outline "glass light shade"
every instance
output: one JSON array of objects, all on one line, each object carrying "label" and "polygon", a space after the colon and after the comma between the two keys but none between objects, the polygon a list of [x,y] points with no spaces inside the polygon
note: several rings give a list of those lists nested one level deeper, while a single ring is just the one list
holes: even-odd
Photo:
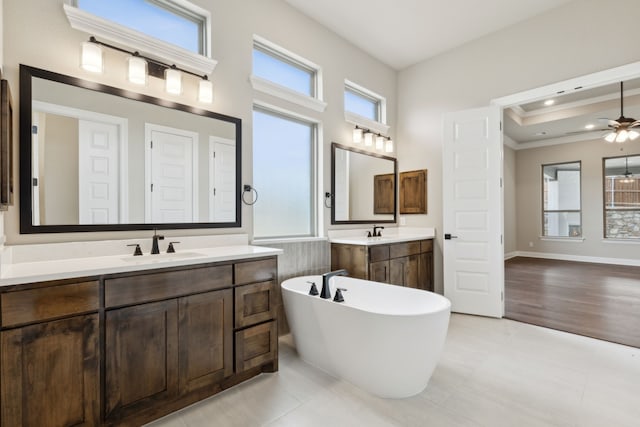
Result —
[{"label": "glass light shade", "polygon": [[385,152],[388,153],[392,153],[394,149],[393,143],[394,142],[390,139],[386,141],[385,148]]},{"label": "glass light shade", "polygon": [[364,134],[364,144],[369,147],[373,145],[374,134],[369,132],[368,132]]},{"label": "glass light shade", "polygon": [[363,138],[363,130],[359,128],[357,128],[353,130],[353,143],[361,143]]},{"label": "glass light shade", "polygon": [[128,80],[132,83],[140,85],[146,85],[147,81],[147,61],[139,56],[130,56],[128,59]]},{"label": "glass light shade", "polygon": [[614,132],[610,132],[605,136],[605,140],[610,143],[614,142],[616,138],[616,133]]},{"label": "glass light shade", "polygon": [[213,103],[213,86],[212,82],[208,80],[203,79],[199,81],[198,100],[203,103]]},{"label": "glass light shade", "polygon": [[618,131],[615,140],[617,143],[621,143],[625,142],[628,138],[628,133],[625,129]]},{"label": "glass light shade", "polygon": [[103,53],[102,48],[98,44],[86,41],[82,43],[81,61],[81,67],[86,70],[92,72],[99,73],[103,72]]},{"label": "glass light shade", "polygon": [[630,130],[628,133],[630,139],[633,140],[637,139],[640,135],[637,131],[633,130]]},{"label": "glass light shade", "polygon": [[385,138],[379,135],[376,138],[376,149],[379,150],[383,150],[384,146]]},{"label": "glass light shade", "polygon": [[177,95],[181,94],[182,90],[182,73],[178,70],[169,68],[165,70],[165,88],[166,92],[172,94]]}]

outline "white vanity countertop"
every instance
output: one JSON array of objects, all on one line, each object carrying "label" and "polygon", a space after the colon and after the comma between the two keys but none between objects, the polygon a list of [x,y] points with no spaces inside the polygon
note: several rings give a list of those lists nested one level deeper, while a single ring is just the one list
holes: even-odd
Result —
[{"label": "white vanity countertop", "polygon": [[367,229],[347,230],[333,230],[329,231],[329,239],[331,243],[349,244],[356,245],[363,245],[367,246],[411,241],[429,239],[435,238],[435,230],[431,228],[396,227],[392,228],[386,228],[382,230],[382,237],[366,237],[367,232],[373,227]]},{"label": "white vanity countertop", "polygon": [[6,286],[27,283],[53,280],[156,269],[225,261],[257,258],[282,254],[283,250],[244,244],[233,244],[235,245],[184,249],[176,248],[176,253],[172,254],[163,253],[156,255],[150,255],[146,250],[143,256],[134,256],[130,253],[125,254],[44,260],[8,263],[2,265],[0,273],[0,286]]}]

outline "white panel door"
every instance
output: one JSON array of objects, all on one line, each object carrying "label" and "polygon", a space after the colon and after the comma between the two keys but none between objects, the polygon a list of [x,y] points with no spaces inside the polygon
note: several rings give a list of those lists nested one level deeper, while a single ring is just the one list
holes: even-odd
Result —
[{"label": "white panel door", "polygon": [[349,179],[350,175],[350,151],[344,150],[335,150],[335,181],[336,183],[334,191],[332,203],[333,203],[336,221],[350,221],[350,205],[349,201],[350,191],[350,183]]},{"label": "white panel door", "polygon": [[218,138],[214,137],[210,137],[209,148],[210,171],[209,175],[210,179],[209,186],[209,220],[212,222],[233,222],[236,218],[236,158],[235,141]]},{"label": "white panel door", "polygon": [[119,224],[119,145],[120,147],[118,125],[84,120],[78,120],[79,130],[79,224]]},{"label": "white panel door", "polygon": [[444,118],[443,175],[443,227],[445,235],[443,242],[444,295],[452,301],[452,311],[494,317],[502,317],[504,313],[503,293],[504,287],[504,251],[502,243],[503,223],[502,182],[502,133],[500,128],[501,110],[494,106],[448,114]]},{"label": "white panel door", "polygon": [[177,223],[197,221],[197,179],[197,167],[194,158],[197,154],[198,133],[151,124],[145,124],[145,131],[147,138],[147,189],[146,218],[147,222],[158,223]]}]

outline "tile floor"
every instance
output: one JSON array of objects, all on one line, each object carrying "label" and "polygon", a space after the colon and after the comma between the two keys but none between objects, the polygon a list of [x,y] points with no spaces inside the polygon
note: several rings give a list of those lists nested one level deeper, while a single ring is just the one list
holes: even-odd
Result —
[{"label": "tile floor", "polygon": [[440,361],[425,391],[415,397],[399,400],[388,400],[375,397],[304,363],[298,358],[288,335],[280,340],[280,371],[275,374],[263,374],[249,381],[148,425],[153,427],[248,426],[288,427],[319,426],[367,426],[462,426],[513,427],[536,426],[609,427],[640,426],[640,349],[624,346],[508,320],[502,320],[454,314],[451,319],[447,341]]}]

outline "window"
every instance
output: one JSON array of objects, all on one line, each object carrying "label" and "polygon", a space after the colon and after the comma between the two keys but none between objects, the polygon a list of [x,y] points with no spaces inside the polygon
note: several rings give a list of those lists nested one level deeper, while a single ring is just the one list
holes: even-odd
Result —
[{"label": "window", "polygon": [[316,178],[315,155],[317,143],[317,128],[315,124],[270,111],[259,107],[254,107],[253,120],[253,183],[260,196],[253,210],[254,238],[299,237],[315,236],[317,232],[316,219]]},{"label": "window", "polygon": [[180,0],[75,0],[78,8],[105,19],[140,32],[152,37],[202,55],[207,55],[207,48],[206,44],[207,36],[207,17],[197,12],[193,8],[184,6],[187,2]]},{"label": "window", "polygon": [[[351,113],[356,115],[360,118],[364,118],[373,122],[386,123],[385,110],[385,106],[386,102],[385,98],[361,86],[349,81],[345,81],[344,102],[345,113]],[[366,126],[366,123],[360,123],[362,124]]]},{"label": "window", "polygon": [[629,156],[625,157],[607,158],[603,159],[604,177],[604,238],[640,239],[640,156]]},{"label": "window", "polygon": [[581,220],[581,162],[576,162],[542,165],[543,189],[543,236],[554,237],[582,237]]}]

